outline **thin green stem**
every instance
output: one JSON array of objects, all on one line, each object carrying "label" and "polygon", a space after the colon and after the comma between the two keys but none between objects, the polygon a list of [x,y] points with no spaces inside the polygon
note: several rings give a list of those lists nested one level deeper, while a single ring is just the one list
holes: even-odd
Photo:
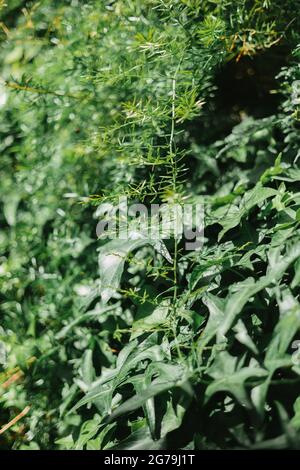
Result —
[{"label": "thin green stem", "polygon": [[[169,144],[170,154],[172,169],[172,183],[174,194],[176,194],[177,188],[177,169],[176,150],[174,141],[175,127],[175,111],[176,89],[176,77],[178,70],[177,68],[175,76],[172,80],[172,106],[171,129],[170,140]],[[174,290],[173,295],[174,311],[176,315],[177,291],[177,271],[178,251],[178,247],[177,243],[176,236],[174,236],[174,246],[173,269],[173,276]]]},{"label": "thin green stem", "polygon": [[[177,192],[177,175],[178,173],[176,155],[176,147],[174,139],[175,133],[175,113],[176,91],[176,79],[180,66],[181,62],[180,62],[175,72],[175,74],[172,80],[172,94],[171,117],[171,129],[169,145],[169,150],[171,166],[173,195],[176,196]],[[172,320],[172,326],[175,344],[177,352],[179,358],[182,359],[182,355],[179,344],[177,339],[176,324],[177,308],[178,282],[177,275],[178,253],[178,246],[176,236],[174,232],[174,243],[173,266],[173,304],[172,315],[174,319],[174,323]]]}]

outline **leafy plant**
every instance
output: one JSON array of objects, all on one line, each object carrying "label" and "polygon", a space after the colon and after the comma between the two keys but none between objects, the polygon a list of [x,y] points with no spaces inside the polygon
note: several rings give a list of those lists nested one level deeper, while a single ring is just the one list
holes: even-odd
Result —
[{"label": "leafy plant", "polygon": [[[299,288],[300,273],[299,118],[299,8],[297,0],[289,0],[284,10],[280,1],[239,0],[232,1],[189,0],[109,1],[19,2],[0,3],[1,26],[0,145],[2,156],[0,199],[1,203],[1,298],[0,357],[1,447],[17,449],[216,449],[299,448],[299,410],[300,370],[297,352],[300,323]],[[133,220],[131,238],[108,241],[95,235],[101,203],[115,204],[122,195],[131,203],[182,205],[186,202],[203,204],[205,211],[204,245],[200,250],[188,251],[176,233],[164,243],[133,235],[138,220]]]}]

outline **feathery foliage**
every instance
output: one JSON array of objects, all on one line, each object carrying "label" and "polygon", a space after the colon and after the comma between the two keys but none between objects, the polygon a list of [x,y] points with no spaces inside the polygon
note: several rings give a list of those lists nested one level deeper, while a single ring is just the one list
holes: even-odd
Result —
[{"label": "feathery foliage", "polygon": [[[0,2],[1,80],[0,84],[1,226],[0,424],[4,426],[23,411],[24,416],[0,435],[0,447],[18,449],[217,449],[300,448],[300,360],[297,353],[300,324],[299,286],[300,278],[299,108],[300,102],[300,26],[298,1],[260,0],[111,0],[26,1]],[[97,208],[102,202],[114,203],[125,194],[131,202],[182,204],[184,200],[205,205],[205,238],[202,250],[188,251],[176,236],[161,246],[141,240],[105,240],[96,238]],[[107,268],[106,257],[113,255],[114,263]]]}]

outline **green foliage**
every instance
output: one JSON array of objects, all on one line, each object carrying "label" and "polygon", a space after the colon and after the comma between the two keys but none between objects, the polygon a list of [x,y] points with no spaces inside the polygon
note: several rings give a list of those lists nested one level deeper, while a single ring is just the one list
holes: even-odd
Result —
[{"label": "green foliage", "polygon": [[[26,449],[175,449],[300,448],[299,429],[300,366],[297,351],[300,323],[299,287],[300,269],[299,117],[300,87],[299,5],[297,0],[289,0],[283,10],[280,0],[172,0],[60,1],[22,2],[0,2],[1,77],[0,88],[1,209],[0,306],[0,426],[4,426],[29,406],[30,410],[0,436],[1,448]],[[189,252],[175,236],[165,244],[143,239],[105,241],[96,237],[97,206],[104,201],[114,203],[125,194],[131,202],[162,203],[203,202],[205,209],[205,237],[203,249]]]}]

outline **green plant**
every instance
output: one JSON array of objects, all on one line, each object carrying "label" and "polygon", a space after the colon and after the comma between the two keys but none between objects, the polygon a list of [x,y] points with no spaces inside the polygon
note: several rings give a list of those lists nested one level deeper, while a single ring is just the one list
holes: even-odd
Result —
[{"label": "green plant", "polygon": [[[3,211],[1,218],[1,321],[0,336],[1,423],[6,424],[25,409],[27,414],[1,434],[3,448],[32,449],[54,448],[97,449],[120,448],[162,449],[299,448],[299,366],[295,346],[300,327],[299,287],[300,221],[299,178],[299,37],[298,2],[289,0],[283,13],[281,1],[221,1],[179,0],[59,2],[45,0],[40,3],[15,1],[1,8],[2,78],[0,93],[2,112],[0,123],[2,160],[0,198]],[[205,238],[202,250],[188,251],[176,236],[159,245],[147,240],[96,240],[97,206],[104,202],[116,203],[125,194],[131,203],[203,203],[205,210]],[[107,269],[107,256],[112,262]]]}]

